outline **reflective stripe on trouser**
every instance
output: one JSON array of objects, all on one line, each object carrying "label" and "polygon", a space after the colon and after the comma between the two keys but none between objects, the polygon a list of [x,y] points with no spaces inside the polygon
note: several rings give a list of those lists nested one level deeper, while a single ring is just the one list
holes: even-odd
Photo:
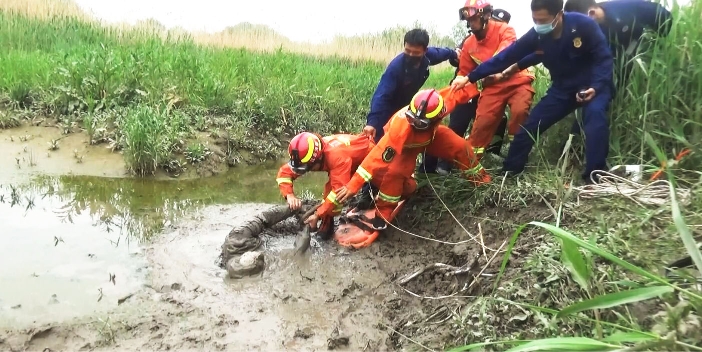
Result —
[{"label": "reflective stripe on trouser", "polygon": [[464,171],[473,170],[482,170],[482,167],[469,142],[456,134],[446,126],[440,125],[437,128],[433,142],[427,148],[426,153],[445,160],[451,160],[457,168]]},{"label": "reflective stripe on trouser", "polygon": [[513,135],[517,133],[527,116],[533,96],[533,88],[529,85],[525,84],[514,88],[503,93],[495,93],[487,95],[481,95],[478,104],[477,115],[470,134],[468,138],[469,143],[473,146],[474,153],[480,158],[484,152],[484,149],[490,144],[497,129],[502,121],[502,116],[507,105],[510,105],[510,118],[508,122],[509,135]]},{"label": "reflective stripe on trouser", "polygon": [[398,203],[403,199],[405,199],[415,192],[417,187],[416,181],[413,179],[408,177],[403,179],[401,178],[392,183],[379,187],[379,191],[376,200],[376,216],[380,217],[385,220],[389,220]]},{"label": "reflective stripe on trouser", "polygon": [[416,153],[420,150],[415,148],[411,150],[406,150],[401,154],[397,155],[386,168],[380,168],[374,176],[370,183],[377,188],[377,194],[372,194],[375,196],[377,209],[375,215],[388,219],[400,200],[407,197],[416,190],[416,182],[411,177],[416,167]]}]

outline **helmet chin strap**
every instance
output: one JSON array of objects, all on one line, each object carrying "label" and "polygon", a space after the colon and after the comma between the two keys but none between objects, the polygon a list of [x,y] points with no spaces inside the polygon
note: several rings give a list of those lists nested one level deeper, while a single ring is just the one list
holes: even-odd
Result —
[{"label": "helmet chin strap", "polygon": [[488,21],[489,20],[485,19],[484,15],[480,15],[481,25],[481,29],[477,30],[472,30],[470,26],[470,25],[469,21],[467,25],[468,28],[472,33],[474,35],[479,39],[483,39],[485,37],[486,29]]}]

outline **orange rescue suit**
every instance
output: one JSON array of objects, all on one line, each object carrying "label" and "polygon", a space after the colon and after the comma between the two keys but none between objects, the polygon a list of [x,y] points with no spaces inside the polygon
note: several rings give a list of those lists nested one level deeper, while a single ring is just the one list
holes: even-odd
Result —
[{"label": "orange rescue suit", "polygon": [[[493,136],[501,121],[506,105],[510,106],[510,117],[508,127],[508,137],[510,142],[527,118],[535,92],[532,86],[535,77],[529,70],[523,70],[504,81],[482,87],[482,83],[477,84],[481,92],[474,122],[468,139],[473,147],[476,155],[480,158],[486,148],[491,142]],[[466,76],[480,64],[490,59],[516,41],[516,35],[514,29],[506,23],[489,20],[485,37],[479,40],[474,34],[465,41],[459,62],[459,76]]]},{"label": "orange rescue suit", "polygon": [[[473,153],[472,148],[466,140],[456,134],[449,128],[440,124],[440,120],[433,123],[433,127],[425,131],[415,130],[404,115],[409,107],[408,105],[394,114],[388,123],[384,126],[385,134],[357,169],[347,186],[347,190],[352,194],[356,194],[365,182],[370,182],[380,189],[376,199],[377,215],[384,219],[388,219],[400,200],[406,198],[416,190],[416,181],[410,176],[415,172],[417,156],[424,151],[430,155],[447,160],[453,160],[457,167],[466,172],[468,179],[478,184],[490,182],[490,177],[486,172]],[[439,91],[447,107],[447,114],[455,108],[456,100],[451,97],[450,86]]]},{"label": "orange rescue suit", "polygon": [[[324,202],[315,212],[323,221],[324,226],[325,219],[339,214],[342,207],[336,200],[336,194],[333,190],[340,188],[348,183],[353,173],[375,145],[366,135],[335,134],[321,138],[323,142],[322,157],[323,164],[321,170],[328,173],[329,179],[324,188]],[[287,163],[279,168],[276,180],[281,194],[284,198],[293,193],[293,181],[299,177]]]}]

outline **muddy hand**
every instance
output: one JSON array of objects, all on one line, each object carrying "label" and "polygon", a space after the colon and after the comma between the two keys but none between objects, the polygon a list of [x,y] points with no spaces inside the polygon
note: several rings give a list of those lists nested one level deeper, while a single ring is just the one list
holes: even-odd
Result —
[{"label": "muddy hand", "polygon": [[287,196],[287,202],[291,210],[299,210],[302,206],[302,201],[294,195],[292,194],[291,194]]},{"label": "muddy hand", "polygon": [[317,224],[319,220],[319,217],[315,214],[313,214],[304,220],[304,224],[310,227],[311,230],[316,230],[317,228]]},{"label": "muddy hand", "polygon": [[342,187],[336,191],[337,200],[339,203],[343,203],[347,201],[349,199],[355,195],[349,191],[346,186]]}]

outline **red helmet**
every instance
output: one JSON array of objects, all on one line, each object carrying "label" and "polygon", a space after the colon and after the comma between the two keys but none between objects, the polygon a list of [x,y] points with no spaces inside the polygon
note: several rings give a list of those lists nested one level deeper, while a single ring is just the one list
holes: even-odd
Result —
[{"label": "red helmet", "polygon": [[488,0],[467,0],[463,8],[459,9],[459,15],[461,20],[466,20],[476,15],[481,15],[492,11],[492,6]]},{"label": "red helmet", "polygon": [[293,171],[299,174],[304,174],[317,162],[321,161],[322,157],[323,142],[320,136],[316,134],[307,132],[302,132],[294,137],[291,141],[288,149],[290,157],[289,165]]},{"label": "red helmet", "polygon": [[415,94],[410,103],[406,114],[413,126],[417,129],[423,130],[429,128],[433,121],[438,121],[446,115],[446,107],[442,96],[435,89],[424,89],[426,90],[421,90]]}]

